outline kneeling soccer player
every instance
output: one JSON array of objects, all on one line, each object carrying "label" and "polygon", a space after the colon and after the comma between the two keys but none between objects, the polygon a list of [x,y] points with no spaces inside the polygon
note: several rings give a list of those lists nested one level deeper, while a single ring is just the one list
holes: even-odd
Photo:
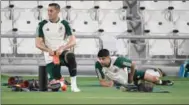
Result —
[{"label": "kneeling soccer player", "polygon": [[153,75],[150,73],[142,71],[139,71],[135,70],[135,64],[129,59],[125,57],[110,57],[109,52],[107,49],[103,49],[99,51],[97,57],[98,55],[98,60],[95,64],[95,68],[97,75],[99,79],[100,85],[104,87],[111,87],[116,83],[126,85],[133,82],[133,79],[135,83],[136,82],[139,80],[143,80],[154,83],[160,85],[170,85],[174,84],[170,81],[168,80],[160,80],[158,76]]},{"label": "kneeling soccer player", "polygon": [[77,65],[74,53],[72,51],[71,53],[71,48],[73,48],[74,47],[76,43],[76,39],[74,35],[72,33],[71,28],[69,24],[66,20],[61,20],[59,16],[60,10],[60,5],[56,3],[50,3],[48,7],[48,13],[49,19],[44,20],[39,23],[37,33],[38,33],[38,37],[36,39],[36,47],[43,51],[44,53],[45,61],[46,65],[46,69],[50,77],[51,78],[49,78],[52,83],[57,80],[61,79],[61,74],[60,69],[61,71],[61,65],[63,64],[67,66],[70,74],[71,80],[71,91],[76,92],[80,92],[80,90],[77,86],[76,78],[77,74]]}]

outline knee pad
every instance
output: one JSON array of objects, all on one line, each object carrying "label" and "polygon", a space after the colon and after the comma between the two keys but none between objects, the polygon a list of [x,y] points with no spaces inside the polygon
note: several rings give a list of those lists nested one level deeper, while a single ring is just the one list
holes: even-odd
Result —
[{"label": "knee pad", "polygon": [[76,65],[75,55],[73,53],[69,53],[69,51],[66,55],[66,61],[70,68],[74,69],[75,67],[76,69],[77,63]]},{"label": "knee pad", "polygon": [[77,64],[75,59],[75,55],[72,53],[68,52],[66,55],[66,60],[67,62],[70,75],[71,76],[76,76],[77,70],[76,72]]}]

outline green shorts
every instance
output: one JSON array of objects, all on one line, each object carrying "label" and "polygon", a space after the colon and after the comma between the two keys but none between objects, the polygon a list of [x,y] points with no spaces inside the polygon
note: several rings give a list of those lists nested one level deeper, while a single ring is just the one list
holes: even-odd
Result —
[{"label": "green shorts", "polygon": [[136,70],[134,74],[134,78],[133,76],[134,80],[141,80],[142,79],[143,80],[145,75],[145,71],[138,71]]},{"label": "green shorts", "polygon": [[55,65],[53,62],[46,65],[46,69],[48,73],[49,77],[49,80],[56,79],[60,79],[61,77],[61,66],[67,66],[68,67],[64,59],[65,53],[68,51],[64,51],[60,56],[59,58],[60,60],[60,65]]}]

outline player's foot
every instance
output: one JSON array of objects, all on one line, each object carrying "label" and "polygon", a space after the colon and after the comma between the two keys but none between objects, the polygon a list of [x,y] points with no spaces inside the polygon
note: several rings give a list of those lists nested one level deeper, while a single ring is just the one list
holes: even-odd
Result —
[{"label": "player's foot", "polygon": [[77,88],[71,88],[71,91],[74,92],[80,92],[81,90],[80,89],[76,87]]},{"label": "player's foot", "polygon": [[174,82],[169,80],[162,80],[162,85],[171,86],[175,83]]},{"label": "player's foot", "polygon": [[57,82],[57,80],[53,79],[54,80],[50,80],[49,83],[50,84],[58,83]]}]

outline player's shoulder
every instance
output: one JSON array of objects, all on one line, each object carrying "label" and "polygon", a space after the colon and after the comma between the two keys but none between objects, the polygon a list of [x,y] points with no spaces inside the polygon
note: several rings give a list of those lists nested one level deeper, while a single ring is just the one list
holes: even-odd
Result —
[{"label": "player's shoulder", "polygon": [[95,63],[95,67],[102,67],[99,61],[96,61]]},{"label": "player's shoulder", "polygon": [[129,58],[127,57],[119,56],[118,55],[117,60],[129,60]]},{"label": "player's shoulder", "polygon": [[68,21],[63,19],[62,21],[61,19],[61,23],[65,25],[70,23]]},{"label": "player's shoulder", "polygon": [[101,62],[97,61],[96,60],[95,65],[100,65],[100,63]]},{"label": "player's shoulder", "polygon": [[124,57],[120,56],[119,56],[115,58],[117,59],[115,60],[119,60],[126,59]]},{"label": "player's shoulder", "polygon": [[117,56],[116,62],[115,60],[116,64],[122,64],[128,62],[132,62],[132,60],[127,57],[119,56],[118,58]]},{"label": "player's shoulder", "polygon": [[43,20],[39,22],[39,25],[43,25],[49,22],[47,20]]}]

